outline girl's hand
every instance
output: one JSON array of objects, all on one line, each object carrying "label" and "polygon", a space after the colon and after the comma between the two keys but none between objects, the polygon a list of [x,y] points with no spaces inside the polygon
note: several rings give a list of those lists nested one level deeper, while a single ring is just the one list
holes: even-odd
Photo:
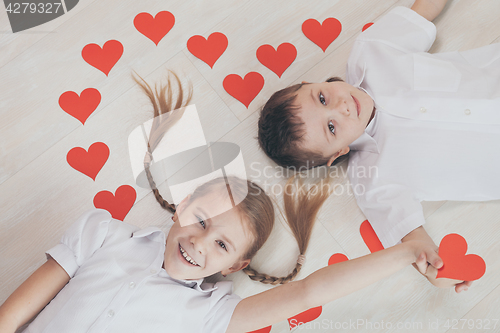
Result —
[{"label": "girl's hand", "polygon": [[470,286],[472,285],[472,281],[466,281],[444,278],[436,278],[438,271],[437,269],[430,265],[428,265],[427,269],[424,275],[426,276],[430,283],[437,287],[442,288],[449,288],[455,286],[456,293],[459,293],[463,291],[467,291]]}]

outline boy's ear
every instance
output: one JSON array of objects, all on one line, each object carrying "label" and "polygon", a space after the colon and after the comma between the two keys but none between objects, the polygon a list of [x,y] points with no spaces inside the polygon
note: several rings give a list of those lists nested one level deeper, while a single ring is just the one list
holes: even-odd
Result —
[{"label": "boy's ear", "polygon": [[246,260],[241,260],[235,263],[234,265],[227,269],[221,271],[221,274],[226,275],[236,272],[248,266],[251,260],[252,259],[244,259]]},{"label": "boy's ear", "polygon": [[335,159],[346,154],[350,151],[350,149],[347,145],[347,147],[345,147],[336,153],[328,160],[327,165],[327,166],[331,166]]},{"label": "boy's ear", "polygon": [[310,83],[306,81],[303,81],[300,83],[305,84]]}]

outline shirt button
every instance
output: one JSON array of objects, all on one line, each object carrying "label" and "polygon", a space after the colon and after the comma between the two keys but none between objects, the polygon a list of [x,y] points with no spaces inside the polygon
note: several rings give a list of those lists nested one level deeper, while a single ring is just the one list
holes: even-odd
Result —
[{"label": "shirt button", "polygon": [[425,107],[421,107],[420,110],[421,113],[425,113],[427,111]]},{"label": "shirt button", "polygon": [[134,282],[130,282],[129,284],[129,288],[131,289],[135,287],[135,283]]},{"label": "shirt button", "polygon": [[157,271],[155,269],[151,269],[150,272],[152,274],[156,274]]},{"label": "shirt button", "polygon": [[465,115],[470,115],[471,113],[470,109],[465,109],[467,110],[464,110]]},{"label": "shirt button", "polygon": [[113,310],[109,310],[107,316],[109,317],[113,317],[115,313],[114,312]]}]

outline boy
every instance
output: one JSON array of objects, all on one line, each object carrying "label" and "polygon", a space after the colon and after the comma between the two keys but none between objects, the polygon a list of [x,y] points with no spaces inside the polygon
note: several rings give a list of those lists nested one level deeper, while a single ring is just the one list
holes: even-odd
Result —
[{"label": "boy", "polygon": [[[390,247],[401,241],[419,239],[428,242],[429,247],[437,251],[437,247],[422,226],[425,222],[420,201],[461,200],[475,201],[500,199],[500,177],[496,176],[500,158],[491,152],[498,149],[500,141],[500,81],[500,44],[494,44],[470,51],[433,54],[425,53],[434,42],[436,31],[431,21],[440,14],[447,0],[416,0],[411,9],[396,7],[358,37],[349,56],[345,83],[340,78],[332,78],[323,83],[301,83],[276,92],[264,106],[259,121],[259,143],[268,156],[281,166],[312,167],[326,164],[330,166],[352,151],[349,161],[349,176],[353,187],[363,191],[354,191],[359,206],[376,231],[384,247]],[[466,291],[472,282],[428,278],[432,284],[443,287],[454,285],[456,292]],[[428,258],[429,270],[434,271],[443,263],[437,254]],[[375,166],[376,175],[360,176],[351,170],[367,170]]]}]

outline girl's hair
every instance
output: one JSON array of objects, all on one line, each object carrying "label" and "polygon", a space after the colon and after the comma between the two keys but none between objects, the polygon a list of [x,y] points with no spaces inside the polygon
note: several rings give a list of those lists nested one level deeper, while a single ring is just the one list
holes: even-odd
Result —
[{"label": "girl's hair", "polygon": [[[259,144],[269,158],[282,167],[309,168],[325,165],[331,156],[326,157],[320,152],[306,150],[301,148],[299,144],[302,140],[304,134],[303,123],[297,115],[299,108],[295,103],[297,92],[302,86],[309,83],[300,83],[288,87],[278,91],[273,94],[262,108],[258,124],[258,138]],[[340,77],[331,77],[325,81],[328,82],[343,81]],[[345,157],[336,159],[333,164],[336,164],[348,157],[344,155]]]},{"label": "girl's hair", "polygon": [[[273,203],[263,189],[255,183],[251,181],[229,176],[216,178],[199,186],[190,197],[189,202],[217,190],[239,199],[236,207],[242,219],[248,222],[249,229],[254,237],[254,241],[242,259],[251,259],[267,240],[273,228],[275,216]],[[162,207],[172,213],[176,211],[175,205],[168,203],[160,194],[150,172],[150,164],[152,160],[152,153],[166,132],[178,119],[170,119],[168,115],[169,111],[185,107],[191,101],[192,95],[191,87],[185,102],[182,86],[180,80],[176,74],[171,72],[177,82],[178,92],[175,102],[172,94],[170,76],[167,82],[167,87],[160,85],[159,92],[155,84],[155,91],[139,76],[142,82],[135,77],[133,78],[146,94],[153,105],[154,113],[154,119],[144,163],[147,178],[157,201]],[[301,183],[299,189],[295,194],[290,194],[285,190],[284,200],[286,219],[297,241],[301,255],[305,254],[313,226],[318,210],[329,195],[324,186],[314,194],[314,186],[308,191],[304,191]],[[251,279],[273,285],[286,283],[294,279],[300,270],[303,263],[298,261],[294,269],[288,276],[279,278],[260,273],[248,266],[243,270]],[[295,178],[291,177],[287,182],[286,189],[291,185]]]}]

